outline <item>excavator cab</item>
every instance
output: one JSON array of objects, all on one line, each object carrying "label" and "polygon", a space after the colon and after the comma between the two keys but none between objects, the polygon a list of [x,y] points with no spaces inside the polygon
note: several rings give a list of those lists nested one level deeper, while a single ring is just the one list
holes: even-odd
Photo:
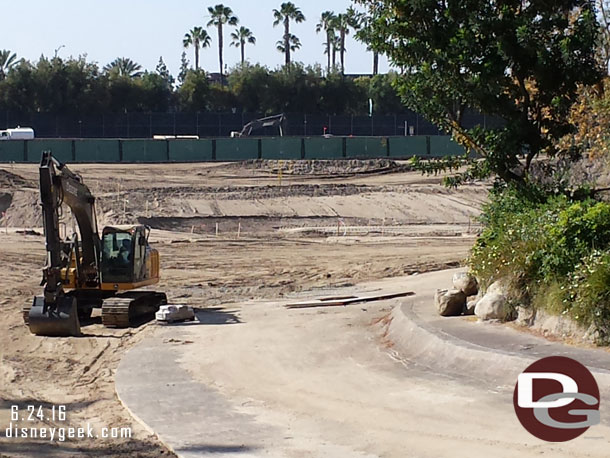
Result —
[{"label": "excavator cab", "polygon": [[101,248],[101,278],[102,284],[131,284],[145,281],[151,277],[158,276],[158,272],[151,272],[146,266],[156,250],[152,250],[148,244],[149,228],[143,225],[129,226],[107,227],[102,231]]}]

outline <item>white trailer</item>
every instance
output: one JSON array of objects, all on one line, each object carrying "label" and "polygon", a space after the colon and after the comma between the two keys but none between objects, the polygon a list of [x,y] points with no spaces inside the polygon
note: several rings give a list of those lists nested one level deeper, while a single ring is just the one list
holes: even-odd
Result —
[{"label": "white trailer", "polygon": [[21,127],[19,126],[16,128],[4,130],[0,130],[0,141],[5,140],[29,140],[35,138],[34,129],[27,127]]}]

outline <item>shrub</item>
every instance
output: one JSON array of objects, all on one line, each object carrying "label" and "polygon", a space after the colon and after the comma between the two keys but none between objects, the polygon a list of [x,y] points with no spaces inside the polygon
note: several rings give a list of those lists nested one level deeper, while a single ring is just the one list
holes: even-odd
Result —
[{"label": "shrub", "polygon": [[490,202],[484,206],[481,218],[485,228],[472,249],[469,259],[471,269],[484,287],[502,277],[515,287],[514,299],[543,307],[551,312],[566,313],[584,324],[595,324],[603,341],[610,341],[610,204],[589,199],[575,202],[564,196],[545,196],[534,190],[530,193],[520,193],[513,189],[506,188],[492,191]]}]

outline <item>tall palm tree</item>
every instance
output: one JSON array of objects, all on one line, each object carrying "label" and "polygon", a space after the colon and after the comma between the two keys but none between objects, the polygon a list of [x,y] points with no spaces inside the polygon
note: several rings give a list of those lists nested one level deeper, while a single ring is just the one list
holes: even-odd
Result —
[{"label": "tall palm tree", "polygon": [[223,76],[223,25],[227,24],[233,26],[237,25],[239,21],[237,17],[233,15],[232,9],[221,4],[219,4],[213,7],[208,7],[208,11],[211,17],[210,21],[207,24],[208,27],[213,26],[217,27],[218,33],[218,38],[219,58],[221,81]]},{"label": "tall palm tree", "polygon": [[0,81],[5,79],[9,71],[18,64],[18,61],[15,53],[12,53],[8,50],[0,50]]},{"label": "tall palm tree", "polygon": [[233,41],[230,45],[241,48],[241,64],[243,65],[245,61],[245,47],[246,43],[256,44],[256,39],[252,33],[249,28],[242,26],[231,34]]},{"label": "tall palm tree", "polygon": [[108,73],[115,73],[120,76],[123,76],[131,78],[136,78],[142,75],[141,66],[129,58],[117,58],[109,64],[104,67],[103,70]]},{"label": "tall palm tree", "polygon": [[210,46],[211,42],[211,38],[206,30],[201,27],[193,27],[185,36],[183,40],[183,44],[184,48],[189,48],[187,47],[193,46],[195,51],[195,69],[198,70],[199,68],[199,52],[200,48],[205,48]]},{"label": "tall palm tree", "polygon": [[[363,30],[367,28],[367,23],[372,19],[361,12],[356,10],[350,6],[347,11],[347,14],[350,19],[351,27],[357,32],[356,39],[360,41],[363,41],[362,37],[359,36]],[[375,49],[368,45],[367,46],[367,51],[371,51],[373,54],[373,75],[377,75],[379,70],[379,52]],[[373,10],[376,10],[377,5],[372,5]]]},{"label": "tall palm tree", "polygon": [[286,47],[286,43],[284,39],[280,40],[276,43],[277,50],[286,55],[286,49],[290,51],[288,52],[293,52],[301,48],[301,44],[299,38],[291,33],[288,43],[288,49]]},{"label": "tall palm tree", "polygon": [[[282,48],[284,50],[286,67],[289,68],[291,61],[291,52],[299,48],[300,44],[297,37],[290,33],[290,21],[293,20],[297,23],[305,22],[305,17],[299,8],[291,2],[281,3],[280,9],[274,9],[273,12],[275,19],[273,23],[274,27],[282,23],[284,27],[283,43]],[[295,45],[298,41],[298,46]]]},{"label": "tall palm tree", "polygon": [[334,33],[334,26],[335,14],[331,11],[326,11],[321,14],[320,21],[316,26],[316,33],[320,33],[323,30],[326,34],[326,44],[325,42],[326,49],[325,53],[327,54],[327,72],[330,73],[331,69],[331,49]]},{"label": "tall palm tree", "polygon": [[354,25],[353,21],[348,14],[344,13],[340,13],[335,17],[333,21],[334,25],[334,29],[339,33],[339,49],[341,65],[341,73],[344,74],[345,68],[344,61],[345,47],[345,43],[346,37],[349,33],[349,28]]}]

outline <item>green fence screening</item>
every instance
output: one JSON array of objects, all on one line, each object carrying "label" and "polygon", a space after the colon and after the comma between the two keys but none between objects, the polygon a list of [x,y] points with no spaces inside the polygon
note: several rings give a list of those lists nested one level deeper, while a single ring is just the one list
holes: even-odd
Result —
[{"label": "green fence screening", "polygon": [[180,140],[172,140],[168,141],[169,153],[169,160],[175,162],[192,162],[213,161],[213,145],[212,140],[178,139]]},{"label": "green fence screening", "polygon": [[47,140],[41,139],[43,140],[27,140],[27,158],[24,159],[28,162],[40,162],[42,152],[48,150],[52,151],[54,157],[63,162],[69,162],[74,161],[73,152],[73,141],[71,140],[51,139]]},{"label": "green fence screening", "polygon": [[346,157],[351,158],[365,157],[369,158],[388,157],[388,138],[384,137],[351,137],[346,139]]},{"label": "green fence screening", "polygon": [[429,136],[430,145],[430,149],[429,154],[433,157],[456,156],[463,155],[465,152],[464,148],[451,140],[451,137],[447,136]]},{"label": "green fence screening", "polygon": [[302,138],[286,137],[280,137],[276,138],[262,138],[262,159],[283,159],[287,160],[302,159]]},{"label": "green fence screening", "polygon": [[7,140],[3,141],[0,141],[0,162],[23,162],[25,159],[25,152],[26,142],[21,140]]},{"label": "green fence screening", "polygon": [[343,156],[343,138],[332,137],[330,138],[305,138],[304,141],[305,159],[341,159]]},{"label": "green fence screening", "polygon": [[410,137],[393,137],[389,139],[390,145],[390,157],[397,158],[409,158],[415,156],[425,156],[428,154],[427,147],[427,137],[421,136],[412,136]]},{"label": "green fence screening", "polygon": [[39,162],[42,151],[49,150],[62,162],[123,162],[127,163],[150,162],[182,162],[231,161],[250,160],[259,158],[292,160],[305,159],[378,158],[384,157],[399,158],[408,158],[416,155],[422,157],[436,157],[460,155],[464,153],[464,149],[451,140],[450,136],[412,136],[408,137],[309,137],[257,138],[181,139],[159,140],[148,139],[136,140],[104,139],[60,139],[12,140],[0,141],[0,162]]},{"label": "green fence screening", "polygon": [[122,140],[120,144],[122,147],[122,162],[163,162],[168,161],[168,145],[166,140]]},{"label": "green fence screening", "polygon": [[119,140],[74,140],[75,162],[111,163],[120,162],[119,145]]},{"label": "green fence screening", "polygon": [[233,161],[253,159],[259,158],[259,140],[250,138],[226,138],[215,140],[215,160],[220,161]]}]

